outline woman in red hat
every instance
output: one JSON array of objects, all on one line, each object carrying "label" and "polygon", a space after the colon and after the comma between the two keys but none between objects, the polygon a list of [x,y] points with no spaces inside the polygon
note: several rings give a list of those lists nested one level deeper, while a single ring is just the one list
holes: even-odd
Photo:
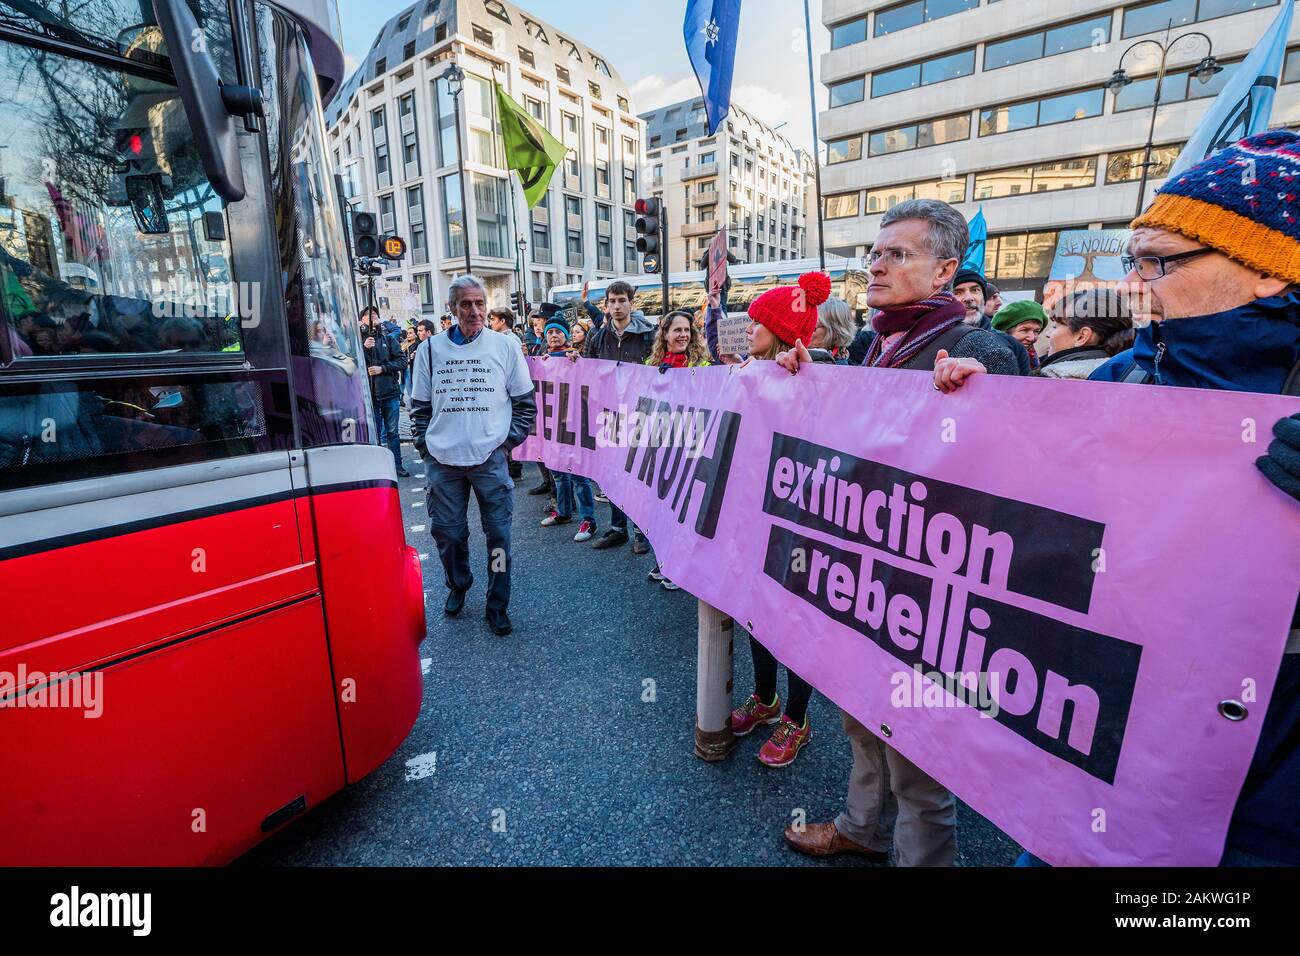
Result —
[{"label": "woman in red hat", "polygon": [[[783,712],[777,689],[778,662],[769,650],[751,636],[749,641],[754,668],[754,692],[731,714],[730,727],[735,736],[745,736],[760,724],[777,724],[775,731],[758,753],[758,761],[770,767],[783,767],[793,762],[799,751],[810,741],[811,733],[807,718],[807,707],[813,687],[788,668],[788,698]],[[754,300],[749,309],[751,323],[748,330],[750,360],[769,360],[794,347],[796,341],[810,343],[818,322],[818,307],[831,296],[831,280],[826,274],[813,272],[801,276],[797,285],[772,288]]]}]

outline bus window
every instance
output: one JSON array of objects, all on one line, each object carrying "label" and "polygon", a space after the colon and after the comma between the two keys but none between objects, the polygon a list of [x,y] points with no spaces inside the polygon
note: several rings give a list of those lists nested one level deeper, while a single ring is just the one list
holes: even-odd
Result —
[{"label": "bus window", "polygon": [[[61,0],[26,0],[11,2],[0,1],[0,25],[122,57],[148,66],[167,68],[170,64],[149,0],[88,0],[74,4]],[[188,0],[222,80],[231,83],[237,82],[228,6],[226,0]]]},{"label": "bus window", "polygon": [[301,439],[304,446],[372,441],[375,433],[370,416],[369,389],[337,193],[329,163],[312,60],[300,28],[285,15],[265,4],[255,4],[255,23],[260,59],[260,81],[266,106],[267,142],[286,144],[269,156],[275,217],[280,224],[278,254],[282,271]]},{"label": "bus window", "polygon": [[7,338],[0,362],[149,353],[217,353],[241,351],[241,318],[255,319],[235,291],[226,243],[205,238],[204,214],[222,218],[222,203],[206,181],[177,89],[160,81],[12,43],[0,41],[0,101],[5,102],[5,148],[0,150],[0,335]]}]

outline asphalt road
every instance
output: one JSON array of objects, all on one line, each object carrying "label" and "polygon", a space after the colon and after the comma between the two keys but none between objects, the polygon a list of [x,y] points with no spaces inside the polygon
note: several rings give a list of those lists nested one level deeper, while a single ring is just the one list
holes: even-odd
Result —
[{"label": "asphalt road", "polygon": [[[549,529],[539,527],[546,498],[526,496],[538,473],[528,464],[515,495],[512,635],[496,638],[482,619],[486,558],[475,505],[470,505],[475,586],[459,619],[444,618],[445,587],[422,501],[422,467],[407,446],[408,467],[417,477],[400,482],[409,540],[425,558],[427,637],[420,650],[426,668],[423,705],[414,729],[395,755],[367,778],[323,804],[243,858],[243,865],[766,865],[871,866],[858,858],[812,861],[786,848],[780,832],[802,810],[809,823],[830,819],[840,811],[852,757],[835,707],[818,694],[809,706],[814,737],[792,766],[773,771],[754,758],[766,735],[756,730],[720,764],[705,763],[693,755],[697,601],[685,591],[667,592],[645,577],[653,561],[630,550],[600,551],[571,541],[576,524]],[[959,864],[1005,866],[1014,860],[1020,849],[998,829],[963,805],[958,812]],[[737,703],[748,690],[752,673],[747,640],[737,631],[735,662]],[[654,681],[654,701],[642,701],[646,680]],[[597,519],[605,526],[609,506],[597,502]]]}]

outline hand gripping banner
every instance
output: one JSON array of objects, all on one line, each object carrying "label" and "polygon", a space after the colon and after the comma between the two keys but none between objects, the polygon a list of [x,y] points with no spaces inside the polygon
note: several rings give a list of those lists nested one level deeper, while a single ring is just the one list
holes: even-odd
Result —
[{"label": "hand gripping banner", "polygon": [[1300,589],[1300,506],[1272,487],[1253,466],[1275,421],[1300,409],[1293,397],[979,375],[954,396],[936,392],[927,373],[814,365],[793,376],[773,364],[668,370],[603,362],[530,359],[539,408],[537,427],[515,456],[589,477],[648,534],[665,575],[744,625],[782,661],[1033,853],[1056,865],[1214,865],[1256,744]]}]

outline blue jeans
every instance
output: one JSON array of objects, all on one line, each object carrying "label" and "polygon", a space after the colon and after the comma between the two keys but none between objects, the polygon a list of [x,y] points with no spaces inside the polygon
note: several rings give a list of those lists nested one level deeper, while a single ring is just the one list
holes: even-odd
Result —
[{"label": "blue jeans", "polygon": [[594,499],[590,479],[582,476],[559,472],[552,472],[555,481],[556,505],[558,514],[562,517],[572,517],[575,498],[581,519],[594,520]]},{"label": "blue jeans", "polygon": [[396,468],[400,469],[402,465],[400,446],[400,397],[395,395],[390,398],[375,400],[375,407],[379,445],[388,447],[394,458]]},{"label": "blue jeans", "polygon": [[[611,518],[610,516],[610,530],[621,531],[626,534],[628,529],[628,519],[626,513],[613,504],[611,500],[610,505]],[[643,533],[633,524],[632,530],[635,537],[639,539],[644,537]]]},{"label": "blue jeans", "polygon": [[508,474],[508,454],[499,447],[481,465],[464,467],[445,465],[426,457],[427,501],[431,534],[436,544],[443,567],[447,588],[465,592],[474,584],[469,564],[469,532],[467,515],[471,488],[477,500],[488,551],[488,581],[486,608],[505,611],[510,600],[511,530],[514,485]]}]

